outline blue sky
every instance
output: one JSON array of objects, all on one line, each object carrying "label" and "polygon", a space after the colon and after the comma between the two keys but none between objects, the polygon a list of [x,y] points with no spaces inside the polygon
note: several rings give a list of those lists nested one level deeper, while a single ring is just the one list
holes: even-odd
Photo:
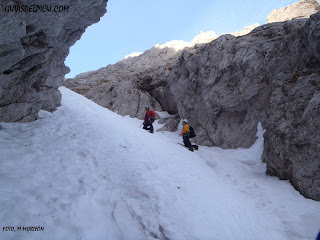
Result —
[{"label": "blue sky", "polygon": [[159,1],[151,0],[109,0],[106,14],[101,18],[100,22],[90,26],[75,45],[71,47],[69,55],[64,63],[72,70],[66,77],[73,77],[78,74],[92,70],[96,70],[109,64],[113,64],[120,60],[125,56],[133,52],[142,52],[150,48],[156,44],[161,44],[173,40],[182,40],[189,41],[202,31],[214,31],[218,34],[235,32],[255,23],[264,24],[268,15],[272,10],[289,5],[298,0],[231,0],[227,1],[215,0],[163,0]]}]

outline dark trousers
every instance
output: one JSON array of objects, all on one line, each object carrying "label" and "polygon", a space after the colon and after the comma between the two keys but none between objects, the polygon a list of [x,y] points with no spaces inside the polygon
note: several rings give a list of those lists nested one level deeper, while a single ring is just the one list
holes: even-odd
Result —
[{"label": "dark trousers", "polygon": [[148,120],[144,123],[143,129],[148,130],[150,130],[152,133],[154,131],[152,123],[152,121]]},{"label": "dark trousers", "polygon": [[194,147],[196,147],[196,145],[192,145],[190,141],[189,134],[190,133],[187,133],[183,134],[183,141],[185,146],[190,149]]}]

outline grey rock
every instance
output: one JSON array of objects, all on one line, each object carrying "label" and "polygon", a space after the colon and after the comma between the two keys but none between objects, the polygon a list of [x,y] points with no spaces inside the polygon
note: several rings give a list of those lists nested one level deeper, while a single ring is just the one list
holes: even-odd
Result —
[{"label": "grey rock", "polygon": [[[177,64],[177,73],[169,78],[169,86],[174,94],[180,116],[189,119],[192,125],[197,128],[197,141],[210,146],[214,145],[227,148],[250,147],[255,140],[257,123],[261,122],[266,131],[264,137],[265,143],[263,159],[267,164],[267,174],[278,176],[281,179],[289,179],[293,185],[298,190],[305,196],[320,201],[320,181],[317,173],[320,169],[320,133],[319,125],[320,114],[319,110],[320,60],[319,52],[320,42],[320,11],[308,20],[294,20],[289,22],[268,24],[255,29],[249,34],[240,38],[236,38],[230,35],[225,35],[210,43],[193,50],[184,50]],[[185,97],[186,92],[190,92],[192,97]]]},{"label": "grey rock", "polygon": [[177,127],[181,119],[180,118],[179,114],[177,114],[172,117],[168,118],[163,118],[159,120],[160,125],[161,124],[164,124],[164,127],[161,128],[156,131],[170,131],[172,132],[177,130]]},{"label": "grey rock", "polygon": [[66,87],[83,95],[102,106],[110,109],[122,115],[128,115],[142,119],[145,113],[145,106],[150,106],[157,111],[167,111],[171,114],[176,114],[178,110],[173,98],[173,94],[169,88],[167,79],[170,73],[173,69],[171,65],[178,57],[184,47],[192,45],[183,41],[173,41],[162,45],[157,45],[140,55],[133,57],[128,57],[117,63],[98,70],[82,74],[66,81]]},{"label": "grey rock", "polygon": [[320,11],[320,5],[318,0],[301,0],[297,2],[283,8],[273,10],[268,16],[267,19],[266,23],[279,22],[281,22],[295,19],[308,18],[313,14],[319,11]]},{"label": "grey rock", "polygon": [[64,75],[70,71],[64,64],[64,61],[69,52],[69,48],[80,38],[86,27],[98,21],[102,15],[106,12],[106,0],[93,1],[77,0],[78,1],[67,0],[59,1],[59,3],[52,4],[52,10],[56,5],[65,6],[65,10],[60,12],[33,12],[34,7],[31,12],[22,10],[28,7],[50,5],[39,0],[34,1],[26,0],[17,1],[9,0],[1,0],[0,23],[1,28],[0,37],[0,121],[10,122],[15,121],[31,121],[37,119],[37,114],[40,109],[52,111],[60,104],[61,97],[58,87],[62,85],[64,81]]}]

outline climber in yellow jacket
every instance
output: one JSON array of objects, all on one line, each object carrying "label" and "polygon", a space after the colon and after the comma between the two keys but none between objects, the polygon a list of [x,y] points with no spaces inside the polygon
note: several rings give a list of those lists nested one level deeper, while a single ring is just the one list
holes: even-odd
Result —
[{"label": "climber in yellow jacket", "polygon": [[192,145],[190,141],[190,127],[187,122],[187,120],[183,120],[182,123],[183,127],[182,129],[182,133],[180,134],[183,138],[184,145],[191,151],[195,150],[194,149],[198,150],[198,146],[196,145]]}]

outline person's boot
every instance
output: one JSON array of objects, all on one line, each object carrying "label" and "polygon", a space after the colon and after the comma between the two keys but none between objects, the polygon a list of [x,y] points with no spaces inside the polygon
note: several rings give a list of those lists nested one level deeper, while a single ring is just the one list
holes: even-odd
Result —
[{"label": "person's boot", "polygon": [[194,150],[192,146],[191,148],[188,149],[193,152]]},{"label": "person's boot", "polygon": [[194,150],[198,150],[199,148],[199,146],[197,144],[194,148],[196,149]]}]

